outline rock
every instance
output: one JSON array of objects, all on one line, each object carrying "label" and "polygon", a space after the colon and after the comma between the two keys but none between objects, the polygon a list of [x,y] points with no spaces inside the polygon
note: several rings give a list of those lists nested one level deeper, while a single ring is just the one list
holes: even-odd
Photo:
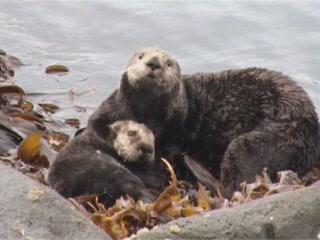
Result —
[{"label": "rock", "polygon": [[[250,202],[234,208],[221,209],[212,211],[199,216],[190,217],[173,221],[139,236],[135,239],[228,239],[315,239],[320,235],[320,185],[309,187],[294,191],[286,192]],[[179,229],[179,232],[170,231],[172,225]]]},{"label": "rock", "polygon": [[11,168],[0,163],[0,197],[1,201],[0,208],[0,239],[105,239],[111,239],[108,235],[86,218],[77,210],[67,200],[63,198],[53,190],[33,180],[19,172]]}]

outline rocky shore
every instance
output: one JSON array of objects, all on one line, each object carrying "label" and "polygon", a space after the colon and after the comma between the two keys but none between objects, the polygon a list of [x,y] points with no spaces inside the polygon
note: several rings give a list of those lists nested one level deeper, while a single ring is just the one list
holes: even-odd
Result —
[{"label": "rocky shore", "polygon": [[[220,209],[209,212],[193,217],[183,218],[163,225],[136,237],[138,239],[320,239],[320,185],[318,181],[313,186],[270,196],[265,198],[250,202],[234,208]],[[0,163],[0,183],[2,203],[0,209],[0,239],[110,239],[107,234],[80,213],[65,199],[49,188],[33,180],[21,173]]]}]

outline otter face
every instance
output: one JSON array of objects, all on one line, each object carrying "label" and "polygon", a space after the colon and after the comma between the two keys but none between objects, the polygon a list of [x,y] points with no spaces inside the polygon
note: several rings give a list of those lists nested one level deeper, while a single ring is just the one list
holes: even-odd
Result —
[{"label": "otter face", "polygon": [[140,124],[136,122],[130,121],[119,121],[112,124],[111,127],[116,134],[114,142],[114,147],[119,155],[126,161],[135,162],[142,161],[153,162],[155,157],[154,143],[155,139],[152,131],[143,124]]},{"label": "otter face", "polygon": [[159,48],[145,48],[138,51],[133,55],[129,61],[126,69],[124,73],[126,76],[130,85],[137,88],[147,85],[147,86],[158,87],[171,91],[169,90],[173,89],[179,83],[180,79],[180,68],[178,63],[176,60],[163,50]]}]

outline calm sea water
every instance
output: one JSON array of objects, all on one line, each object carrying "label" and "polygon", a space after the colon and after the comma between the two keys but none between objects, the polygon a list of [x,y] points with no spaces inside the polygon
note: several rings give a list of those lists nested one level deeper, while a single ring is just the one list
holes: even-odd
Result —
[{"label": "calm sea water", "polygon": [[[35,102],[52,102],[62,107],[63,111],[55,114],[59,118],[79,117],[84,126],[89,115],[115,88],[130,56],[138,48],[149,46],[158,46],[166,50],[179,60],[183,73],[208,72],[226,69],[259,66],[281,71],[289,75],[308,91],[320,114],[320,1],[170,1],[162,2],[144,1],[50,1],[2,0],[0,10],[0,48],[20,58],[25,63],[30,64],[16,72],[15,82],[28,92],[53,93],[63,92],[60,94],[46,94],[30,98]],[[46,66],[57,63],[68,66],[71,70],[69,74],[62,76],[45,75],[44,70]],[[95,92],[88,93],[70,98],[66,93],[72,88],[77,94],[95,87]],[[87,113],[78,113],[74,106],[86,107]]]}]

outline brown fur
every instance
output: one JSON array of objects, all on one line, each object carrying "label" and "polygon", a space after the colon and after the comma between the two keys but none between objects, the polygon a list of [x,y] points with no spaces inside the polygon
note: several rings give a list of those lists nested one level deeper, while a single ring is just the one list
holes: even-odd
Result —
[{"label": "brown fur", "polygon": [[56,190],[65,197],[72,197],[90,194],[104,194],[108,196],[106,201],[108,205],[121,196],[129,195],[135,199],[140,199],[146,202],[151,202],[155,199],[140,179],[136,175],[147,176],[147,166],[154,163],[154,137],[151,131],[145,125],[130,121],[118,121],[113,124],[105,126],[103,130],[98,135],[92,131],[86,130],[80,135],[74,138],[58,155],[50,169],[48,180],[50,186]]},{"label": "brown fur", "polygon": [[[100,131],[106,123],[110,123],[118,120],[129,119],[144,123],[153,131],[156,137],[156,155],[174,160],[179,153],[186,152],[204,166],[217,178],[221,180],[225,196],[230,197],[242,181],[253,181],[256,174],[261,172],[264,167],[268,167],[268,172],[274,181],[277,171],[291,169],[301,175],[314,166],[320,166],[318,155],[320,147],[318,120],[314,107],[306,92],[290,78],[281,73],[265,69],[255,68],[222,71],[218,73],[202,73],[180,76],[180,69],[176,60],[159,48],[148,48],[137,52],[129,62],[128,66],[122,77],[119,88],[103,102],[96,112],[90,118],[89,127],[95,131]],[[182,162],[176,162],[178,168],[182,167]]]}]

